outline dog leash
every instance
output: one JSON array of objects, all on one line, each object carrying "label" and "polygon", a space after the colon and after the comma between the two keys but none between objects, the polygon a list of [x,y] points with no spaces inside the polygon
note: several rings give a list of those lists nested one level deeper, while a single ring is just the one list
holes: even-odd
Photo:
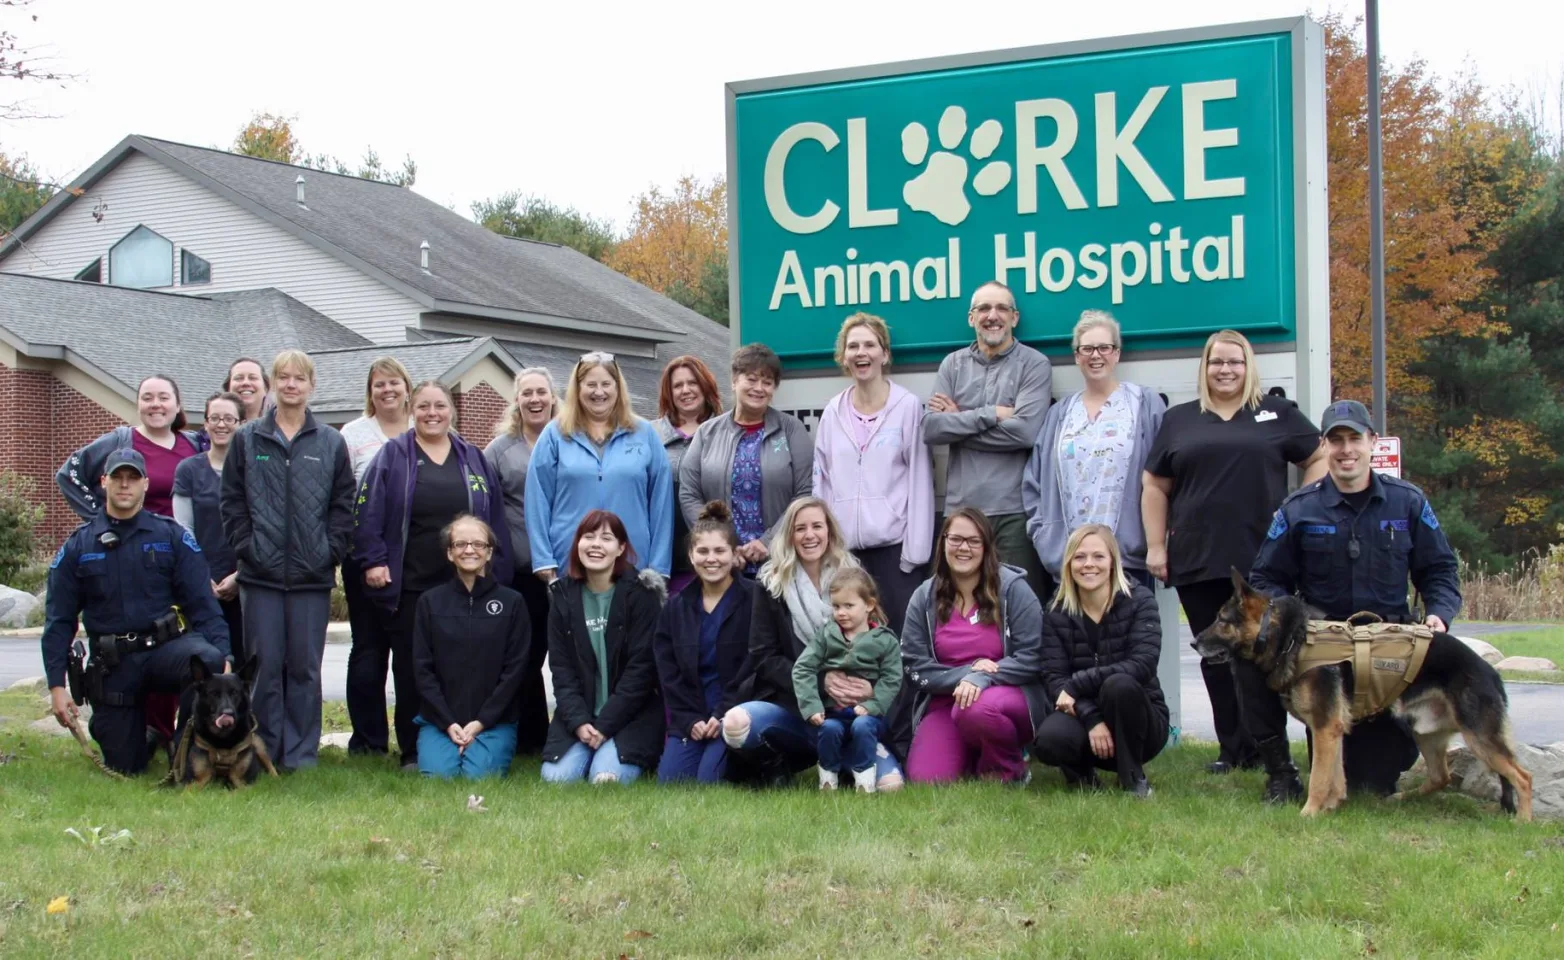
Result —
[{"label": "dog leash", "polygon": [[112,779],[123,781],[127,779],[124,775],[108,767],[101,757],[91,748],[87,734],[82,728],[79,714],[73,716],[68,727],[80,746],[82,752],[95,766]]}]

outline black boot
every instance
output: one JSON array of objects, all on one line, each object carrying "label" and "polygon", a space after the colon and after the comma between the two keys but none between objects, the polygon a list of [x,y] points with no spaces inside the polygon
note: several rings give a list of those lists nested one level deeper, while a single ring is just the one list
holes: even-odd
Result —
[{"label": "black boot", "polygon": [[1060,767],[1068,789],[1075,791],[1095,791],[1101,789],[1101,783],[1095,769],[1091,767],[1074,767],[1066,765]]},{"label": "black boot", "polygon": [[1288,742],[1285,737],[1273,737],[1256,743],[1268,776],[1262,799],[1267,803],[1282,804],[1297,802],[1302,799],[1304,792],[1296,767],[1292,761]]}]

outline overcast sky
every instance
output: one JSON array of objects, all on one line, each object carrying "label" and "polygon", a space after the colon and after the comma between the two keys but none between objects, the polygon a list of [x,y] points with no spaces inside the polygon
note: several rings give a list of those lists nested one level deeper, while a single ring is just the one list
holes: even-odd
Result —
[{"label": "overcast sky", "polygon": [[[390,167],[409,154],[419,163],[417,191],[466,215],[471,201],[513,190],[535,193],[624,225],[636,193],[688,173],[707,178],[725,168],[724,82],[823,69],[1096,37],[1303,14],[1310,4],[1288,0],[1095,0],[1091,2],[858,2],[801,0],[702,2],[431,2],[312,0],[36,0],[32,24],[0,9],[0,21],[32,45],[48,48],[83,80],[62,90],[33,87],[32,107],[58,117],[0,126],[0,150],[27,154],[45,173],[63,180],[83,170],[129,132],[223,148],[255,110],[296,116],[295,131],[306,148],[354,162],[372,145]],[[1487,85],[1526,88],[1564,73],[1564,4],[1556,0],[1392,0],[1382,4],[1382,44],[1397,65],[1421,55],[1443,77],[1470,65]],[[1361,2],[1334,6],[1355,13]]]}]

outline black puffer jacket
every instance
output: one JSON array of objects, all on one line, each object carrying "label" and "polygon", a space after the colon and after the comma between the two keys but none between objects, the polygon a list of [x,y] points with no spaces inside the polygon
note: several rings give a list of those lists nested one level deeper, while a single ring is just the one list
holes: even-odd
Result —
[{"label": "black puffer jacket", "polygon": [[308,411],[303,425],[290,443],[277,426],[275,407],[258,420],[247,423],[234,435],[222,475],[221,509],[224,532],[235,552],[240,583],[282,590],[330,590],[335,582],[334,568],[351,550],[355,483],[345,443],[338,430],[319,424]]},{"label": "black puffer jacket", "polygon": [[653,571],[645,571],[640,578],[631,573],[616,581],[603,641],[608,662],[609,695],[600,714],[593,709],[598,669],[584,615],[582,582],[561,576],[549,587],[548,645],[556,707],[545,742],[543,759],[556,762],[577,740],[575,729],[590,722],[606,739],[614,739],[621,762],[650,770],[658,764],[663,748],[665,721],[652,640],[664,597],[643,578],[648,576],[661,585],[661,578]]},{"label": "black puffer jacket", "polygon": [[1157,674],[1162,639],[1160,615],[1153,592],[1136,583],[1131,596],[1115,595],[1100,622],[1100,643],[1094,646],[1088,637],[1084,613],[1072,616],[1060,608],[1050,608],[1044,618],[1042,633],[1043,676],[1050,704],[1056,701],[1061,691],[1068,691],[1075,702],[1076,716],[1088,731],[1101,720],[1096,703],[1097,694],[1108,677],[1118,674],[1127,674],[1147,690],[1153,708],[1165,718],[1169,716]]}]

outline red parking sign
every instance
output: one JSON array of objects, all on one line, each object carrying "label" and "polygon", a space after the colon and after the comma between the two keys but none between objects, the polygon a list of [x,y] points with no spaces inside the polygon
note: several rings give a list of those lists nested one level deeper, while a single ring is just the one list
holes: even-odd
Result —
[{"label": "red parking sign", "polygon": [[1401,442],[1398,436],[1383,436],[1376,439],[1371,455],[1371,466],[1374,471],[1398,478],[1402,476]]}]

